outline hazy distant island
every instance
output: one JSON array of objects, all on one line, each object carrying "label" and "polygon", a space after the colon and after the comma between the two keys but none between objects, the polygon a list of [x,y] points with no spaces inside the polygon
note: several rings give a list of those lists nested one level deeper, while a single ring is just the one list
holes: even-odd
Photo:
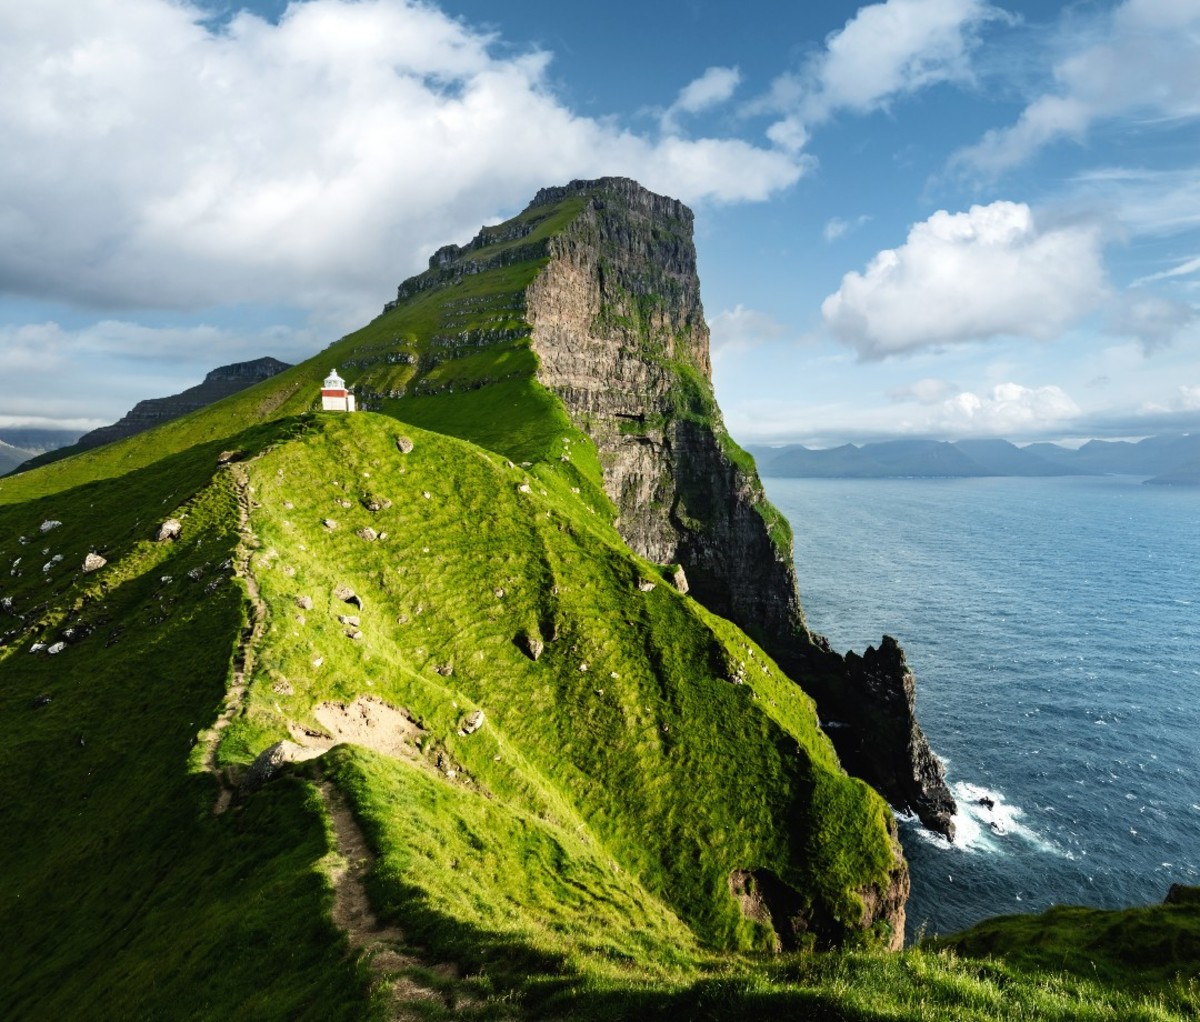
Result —
[{"label": "hazy distant island", "polygon": [[1055,443],[1041,442],[1022,447],[1003,439],[973,439],[951,442],[911,439],[813,449],[798,444],[781,446],[748,445],[763,476],[799,478],[892,478],[1038,477],[1080,475],[1143,475],[1150,484],[1200,485],[1200,434],[1152,436],[1136,442],[1092,440],[1075,449]]}]

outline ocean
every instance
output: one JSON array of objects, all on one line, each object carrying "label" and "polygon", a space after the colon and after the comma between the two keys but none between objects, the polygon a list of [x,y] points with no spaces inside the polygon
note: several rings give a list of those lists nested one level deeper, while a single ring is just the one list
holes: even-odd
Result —
[{"label": "ocean", "polygon": [[768,496],[793,524],[800,591],[810,626],[842,651],[876,645],[884,632],[900,639],[917,679],[918,716],[959,803],[958,835],[952,845],[904,818],[900,830],[914,883],[908,909],[909,938],[956,931],[991,915],[1038,911],[1055,904],[1119,907],[1160,902],[1171,883],[1200,884],[1200,489],[1147,486],[1134,477],[1068,477],[1043,479],[764,480]]}]

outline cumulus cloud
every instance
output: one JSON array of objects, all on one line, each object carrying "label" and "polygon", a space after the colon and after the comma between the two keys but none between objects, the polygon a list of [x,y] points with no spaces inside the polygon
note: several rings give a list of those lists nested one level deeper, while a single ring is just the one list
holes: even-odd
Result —
[{"label": "cumulus cloud", "polygon": [[674,103],[662,115],[661,122],[663,129],[670,132],[678,131],[679,115],[699,113],[726,102],[731,98],[741,81],[741,74],[737,67],[710,67],[700,76],[682,89]]},{"label": "cumulus cloud", "polygon": [[1176,122],[1200,117],[1200,7],[1190,0],[1127,0],[1113,11],[1097,38],[1075,47],[1054,68],[1055,89],[1033,98],[1012,126],[988,131],[978,143],[959,152],[952,160],[953,165],[991,176],[1025,162],[1043,146],[1061,139],[1082,141],[1096,121],[1132,116]]},{"label": "cumulus cloud", "polygon": [[970,53],[979,42],[979,30],[986,21],[1008,16],[984,0],[891,0],[862,7],[841,30],[828,36],[823,50],[809,59],[801,71],[780,76],[773,82],[769,95],[758,102],[754,108],[785,114],[767,132],[776,144],[797,150],[806,141],[808,129],[843,110],[864,114],[886,106],[894,97],[908,95],[938,83],[970,80]]},{"label": "cumulus cloud", "polygon": [[999,383],[984,393],[962,392],[944,401],[928,424],[931,431],[953,436],[989,436],[1018,437],[1043,435],[1064,427],[1081,414],[1081,409],[1063,389],[1053,385],[1030,388],[1014,382]]},{"label": "cumulus cloud", "polygon": [[821,308],[826,325],[840,340],[853,347],[864,360],[875,360],[902,353],[1015,334],[1043,340],[1053,339],[1104,302],[1107,291],[1098,230],[1087,224],[1072,224],[1040,229],[1027,204],[1000,201],[952,214],[942,210],[911,228],[904,246],[879,252],[863,272],[846,273],[837,292],[825,298]]},{"label": "cumulus cloud", "polygon": [[[790,155],[733,138],[657,139],[572,112],[550,89],[546,52],[499,53],[492,38],[418,0],[315,0],[291,4],[276,25],[243,10],[217,30],[204,21],[207,12],[182,0],[40,0],[0,8],[0,292],[109,308],[199,308],[214,304],[274,303],[343,310],[346,325],[377,309],[400,278],[421,268],[424,254],[527,200],[540,185],[619,173],[690,202],[760,201],[799,179],[805,164]],[[728,68],[685,89],[682,108],[698,109],[732,87]]]}]

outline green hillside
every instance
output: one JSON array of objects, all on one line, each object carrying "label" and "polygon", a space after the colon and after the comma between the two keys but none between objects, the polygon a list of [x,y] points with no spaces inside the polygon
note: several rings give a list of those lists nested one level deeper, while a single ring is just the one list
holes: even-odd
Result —
[{"label": "green hillside", "polygon": [[[807,695],[742,631],[676,588],[674,567],[638,558],[619,537],[595,445],[535,377],[537,362],[519,297],[548,259],[544,242],[580,211],[572,197],[485,231],[472,249],[451,251],[382,316],[312,359],[214,406],[126,440],[0,482],[0,716],[10,727],[0,750],[1,1017],[22,1019],[734,1018],[1184,1019],[1200,1008],[1194,941],[1176,940],[1170,962],[1135,984],[1136,963],[1114,942],[1104,971],[1084,967],[1109,938],[1087,931],[1085,951],[1029,957],[1028,932],[1050,924],[1000,921],[990,942],[887,953],[908,886],[891,812],[874,790],[843,772]],[[371,411],[350,416],[312,411],[322,377],[336,365]],[[1195,905],[1148,909],[1185,927],[1195,925]],[[1054,924],[1054,948],[1070,947],[1073,931]]]}]

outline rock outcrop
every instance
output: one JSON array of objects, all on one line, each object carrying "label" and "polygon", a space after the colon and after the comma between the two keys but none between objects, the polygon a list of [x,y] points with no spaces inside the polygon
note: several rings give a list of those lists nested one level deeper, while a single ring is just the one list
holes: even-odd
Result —
[{"label": "rock outcrop", "polygon": [[[929,828],[952,837],[954,802],[913,712],[913,677],[895,640],[885,639],[878,651],[840,656],[806,626],[798,594],[790,527],[766,499],[752,460],[729,438],[712,393],[708,330],[701,305],[690,210],[680,202],[652,193],[628,179],[612,178],[541,190],[530,209],[583,198],[582,211],[545,243],[546,266],[526,291],[526,313],[540,365],[538,379],[562,400],[577,426],[589,434],[599,448],[607,493],[619,510],[618,530],[633,549],[651,560],[683,565],[692,596],[748,631],[817,701],[822,716],[843,724],[830,733],[848,768],[876,787],[897,809],[915,812]],[[443,258],[437,276],[463,270]]]},{"label": "rock outcrop", "polygon": [[[289,364],[270,357],[221,366],[209,372],[203,382],[176,395],[140,401],[117,422],[84,434],[73,445],[56,449],[35,461],[41,464],[126,438],[205,407],[290,368]],[[22,467],[33,467],[35,462]]]}]

